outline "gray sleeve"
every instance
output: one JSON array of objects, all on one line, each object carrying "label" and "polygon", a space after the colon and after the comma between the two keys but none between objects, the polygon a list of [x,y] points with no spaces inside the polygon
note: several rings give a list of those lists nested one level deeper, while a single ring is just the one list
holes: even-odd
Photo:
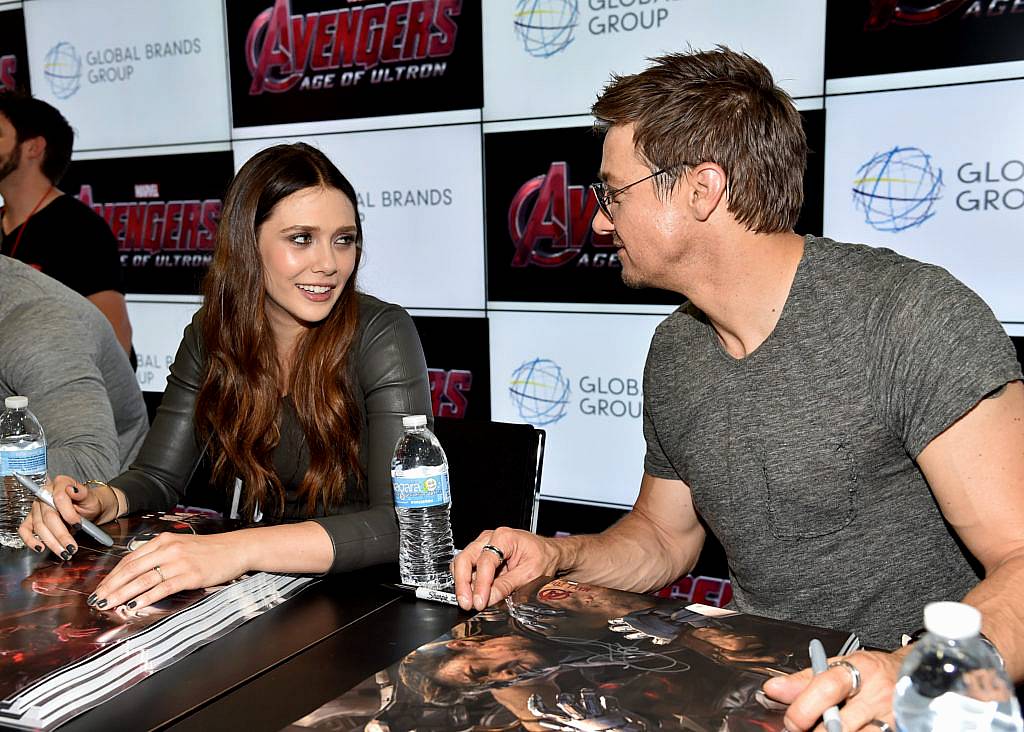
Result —
[{"label": "gray sleeve", "polygon": [[426,364],[419,338],[411,317],[398,306],[389,306],[373,313],[364,325],[356,365],[359,384],[364,396],[366,412],[365,460],[369,504],[367,510],[313,519],[328,532],[334,544],[335,556],[330,572],[339,572],[369,565],[397,561],[398,527],[394,510],[390,474],[390,463],[395,444],[402,433],[402,416],[424,413],[432,426],[432,414]]},{"label": "gray sleeve", "polygon": [[[654,477],[679,480],[680,476],[670,463],[662,446],[657,429],[655,415],[659,391],[657,384],[660,369],[670,368],[668,360],[660,353],[658,344],[661,327],[660,325],[653,338],[648,354],[644,372],[643,429],[646,445],[646,452],[644,462],[644,472]],[[661,404],[661,409],[670,409],[670,405]]]},{"label": "gray sleeve", "polygon": [[[48,473],[52,477],[63,474],[80,480],[108,478],[117,473],[120,450],[114,416],[99,365],[97,340],[90,328],[108,326],[104,318],[101,324],[63,307],[51,307],[34,300],[11,312],[5,320],[3,348],[5,352],[4,377],[13,391],[28,397],[30,410],[40,422],[47,440]],[[48,308],[46,318],[39,318],[38,308]]]},{"label": "gray sleeve", "polygon": [[878,299],[869,311],[867,327],[869,351],[869,386],[880,416],[892,432],[900,438],[909,455],[915,459],[925,447],[988,394],[1009,382],[1023,378],[1012,342],[990,309],[979,296],[943,269],[930,265],[918,265],[904,273],[891,289]]}]

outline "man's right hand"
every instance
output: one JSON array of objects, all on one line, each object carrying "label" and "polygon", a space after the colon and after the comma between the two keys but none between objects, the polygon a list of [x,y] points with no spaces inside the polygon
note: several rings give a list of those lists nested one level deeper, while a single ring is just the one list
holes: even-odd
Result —
[{"label": "man's right hand", "polygon": [[[57,511],[38,500],[34,501],[28,515],[19,527],[19,533],[26,546],[40,553],[46,547],[66,561],[78,548],[71,534],[71,530],[77,530],[83,517],[95,521],[104,511],[104,504],[95,491],[67,476],[59,476],[49,485]],[[110,488],[111,496],[106,498],[117,503]]]},{"label": "man's right hand", "polygon": [[[455,590],[460,607],[465,610],[473,609],[480,610],[510,595],[513,591],[540,576],[554,576],[560,568],[559,540],[541,537],[526,531],[503,527],[492,531],[485,531],[457,555],[453,563]],[[483,548],[488,545],[498,548],[504,555],[505,561],[501,560],[496,552]]]}]

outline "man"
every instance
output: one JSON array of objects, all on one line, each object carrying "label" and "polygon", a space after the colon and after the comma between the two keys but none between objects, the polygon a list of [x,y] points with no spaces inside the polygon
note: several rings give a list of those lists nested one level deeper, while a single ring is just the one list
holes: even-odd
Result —
[{"label": "man", "polygon": [[[613,235],[627,285],[663,287],[686,295],[688,302],[660,325],[650,347],[644,381],[645,470],[633,512],[600,535],[548,539],[505,528],[484,533],[455,559],[456,592],[463,607],[489,605],[537,575],[564,573],[573,580],[648,592],[690,570],[699,555],[708,525],[726,548],[738,610],[857,632],[868,646],[895,649],[900,634],[920,627],[924,603],[941,599],[964,600],[983,611],[983,631],[1001,652],[1013,679],[1024,679],[1024,387],[1012,345],[986,305],[943,270],[885,251],[792,233],[801,203],[806,146],[799,115],[761,63],[723,48],[716,51],[665,56],[641,74],[614,78],[592,112],[606,129],[594,230]],[[892,724],[892,690],[905,649],[891,653],[860,652],[844,657],[860,674],[840,665],[815,678],[806,673],[768,681],[764,691],[790,706],[785,719],[790,731],[814,728],[826,706],[843,702],[843,729]]]},{"label": "man", "polygon": [[0,256],[0,399],[15,395],[24,395],[47,436],[49,477],[64,474],[83,480],[105,480],[120,474],[133,460],[148,429],[148,416],[137,381],[109,324],[90,303],[60,283],[9,257]]},{"label": "man", "polygon": [[66,195],[56,187],[70,164],[73,136],[71,127],[58,110],[40,100],[14,93],[0,94],[0,195],[4,203],[0,216],[0,253],[16,258],[53,277],[90,300],[110,322],[124,351],[131,354],[131,327],[122,290],[118,244],[104,220],[72,196]]}]

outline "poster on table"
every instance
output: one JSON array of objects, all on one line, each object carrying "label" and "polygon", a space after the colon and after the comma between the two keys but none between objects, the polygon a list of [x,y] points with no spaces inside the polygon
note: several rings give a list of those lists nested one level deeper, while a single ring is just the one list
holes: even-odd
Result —
[{"label": "poster on table", "polygon": [[651,2],[624,2],[620,0],[510,0],[484,3],[485,120],[521,119],[527,117],[586,114],[611,73],[630,74],[642,70],[650,57],[694,48],[711,49],[720,43],[751,54],[767,65],[781,85],[793,96],[815,96],[822,95],[825,7],[819,0],[796,0],[785,5],[728,0],[710,3],[697,0],[658,0]]},{"label": "poster on table", "polygon": [[[913,258],[943,266],[978,293],[1012,333],[1024,323],[1024,301],[1020,296],[1020,284],[1024,277],[1024,259],[1021,255],[1020,232],[1024,226],[1024,150],[1021,146],[1018,120],[1024,113],[1024,81],[1009,81],[949,87],[849,95],[828,99],[825,204],[825,233],[836,240],[888,247]],[[867,126],[863,120],[885,118],[885,125]]]},{"label": "poster on table", "polygon": [[31,91],[24,23],[24,13],[19,5],[5,5],[0,2],[0,93],[18,90],[27,92]]},{"label": "poster on table", "polygon": [[547,431],[541,497],[560,498],[619,507],[631,507],[636,497],[643,471],[645,444],[642,431],[642,380],[644,363],[654,329],[664,316],[539,312],[491,312],[491,403],[493,420],[532,424]]},{"label": "poster on table", "polygon": [[489,330],[487,318],[481,312],[475,317],[448,317],[414,316],[413,319],[422,344],[427,365],[432,404],[432,412],[435,417],[476,420],[490,420]]},{"label": "poster on table", "polygon": [[229,151],[76,160],[61,182],[61,188],[88,205],[107,222],[118,242],[126,293],[198,294],[200,282],[210,263],[224,194],[233,174],[233,159]]},{"label": "poster on table", "polygon": [[828,79],[962,67],[1007,62],[1024,61],[1024,45],[1019,41],[1024,30],[1024,5],[1009,0],[828,0],[827,6],[825,72]]},{"label": "poster on table", "polygon": [[[364,250],[358,278],[363,291],[407,308],[484,309],[483,224],[479,125],[456,125],[443,127],[348,133],[300,138],[323,151],[355,186],[364,233]],[[234,142],[236,168],[258,151],[274,144],[300,141],[299,138]]]},{"label": "poster on table", "polygon": [[226,0],[233,125],[239,127],[480,108],[483,100],[480,0]]},{"label": "poster on table", "polygon": [[204,0],[97,0],[87,3],[71,0],[26,3],[24,7],[33,93],[58,108],[76,130],[75,150],[111,148],[226,140],[229,132],[227,85],[221,6]]}]

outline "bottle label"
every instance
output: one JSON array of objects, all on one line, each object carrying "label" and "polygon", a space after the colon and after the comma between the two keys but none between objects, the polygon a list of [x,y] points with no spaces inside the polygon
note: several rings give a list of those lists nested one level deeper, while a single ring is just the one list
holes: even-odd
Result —
[{"label": "bottle label", "polygon": [[12,451],[8,450],[0,451],[0,474],[6,477],[11,476],[16,472],[28,475],[36,475],[47,471],[47,454],[46,447],[41,446],[36,448]]},{"label": "bottle label", "polygon": [[393,475],[392,480],[393,485],[394,501],[397,508],[425,508],[444,505],[450,502],[450,496],[448,476],[447,472],[442,469],[435,473],[424,476],[401,476]]}]

